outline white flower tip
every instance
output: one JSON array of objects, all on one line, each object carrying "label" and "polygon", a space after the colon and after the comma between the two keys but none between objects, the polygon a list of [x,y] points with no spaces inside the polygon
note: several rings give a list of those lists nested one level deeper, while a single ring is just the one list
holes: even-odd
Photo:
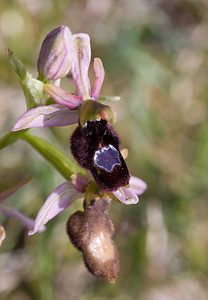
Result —
[{"label": "white flower tip", "polygon": [[38,231],[34,229],[32,231],[31,229],[28,233],[28,236],[30,236],[36,233]]},{"label": "white flower tip", "polygon": [[126,199],[125,204],[126,205],[138,204],[139,200],[138,196],[137,199],[133,198]]},{"label": "white flower tip", "polygon": [[34,235],[35,233],[39,232],[40,233],[44,231],[45,231],[46,227],[45,225],[40,225],[42,226],[36,227],[35,225],[33,229],[28,231],[28,236]]}]

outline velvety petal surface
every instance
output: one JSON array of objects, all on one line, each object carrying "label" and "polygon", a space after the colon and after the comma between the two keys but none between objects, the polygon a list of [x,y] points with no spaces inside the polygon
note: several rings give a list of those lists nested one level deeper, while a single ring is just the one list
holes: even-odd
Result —
[{"label": "velvety petal surface", "polygon": [[70,94],[71,93],[68,93],[59,87],[55,85],[51,84],[45,84],[44,87],[45,92],[54,99],[54,101],[61,105],[65,106],[72,110],[77,109],[80,104],[81,104],[82,98],[82,97]]},{"label": "velvety petal surface", "polygon": [[61,212],[66,208],[75,200],[81,196],[82,194],[76,191],[73,187],[71,183],[72,182],[65,182],[56,188],[49,196],[41,208],[35,220],[33,230],[30,230],[28,234],[32,235],[38,231],[42,226]]},{"label": "velvety petal surface", "polygon": [[[30,218],[29,218],[21,213],[15,209],[9,206],[4,205],[0,204],[0,213],[8,217],[13,217],[19,220],[26,228],[31,229],[34,227],[34,221]],[[38,229],[38,231],[42,231],[46,228],[44,226],[40,226]]]},{"label": "velvety petal surface", "polygon": [[53,105],[44,106],[40,106],[32,109],[24,113],[16,122],[11,130],[16,131],[24,129],[33,128],[45,127],[64,126],[74,124],[78,122],[78,118],[79,116],[77,112],[73,111],[71,111],[67,108],[63,106],[56,104],[51,104]]},{"label": "velvety petal surface", "polygon": [[80,33],[78,34],[74,34],[73,37],[73,58],[71,71],[74,83],[75,83],[77,92],[79,96],[82,96],[84,100],[90,98],[90,83],[88,75],[89,65],[90,65],[91,55],[90,38],[88,34]]},{"label": "velvety petal surface", "polygon": [[104,80],[105,74],[104,68],[102,62],[100,58],[95,58],[94,61],[94,69],[96,77],[96,82],[95,80],[94,88],[92,92],[91,97],[92,98],[96,100],[99,98],[100,91]]}]

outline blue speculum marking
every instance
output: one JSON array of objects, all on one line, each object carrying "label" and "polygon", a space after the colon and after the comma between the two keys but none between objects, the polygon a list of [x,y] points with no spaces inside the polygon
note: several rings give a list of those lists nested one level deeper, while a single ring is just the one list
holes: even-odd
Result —
[{"label": "blue speculum marking", "polygon": [[117,165],[121,165],[121,163],[118,150],[113,146],[111,144],[108,146],[102,147],[101,149],[96,151],[93,158],[96,165],[101,168],[108,172],[112,172],[114,167]]}]

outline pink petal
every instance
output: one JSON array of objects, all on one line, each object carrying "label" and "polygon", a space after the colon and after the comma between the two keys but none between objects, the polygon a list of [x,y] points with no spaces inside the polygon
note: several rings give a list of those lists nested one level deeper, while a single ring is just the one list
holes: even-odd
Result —
[{"label": "pink petal", "polygon": [[23,186],[30,182],[31,181],[31,177],[29,177],[25,179],[21,182],[15,186],[0,193],[0,202],[11,196],[18,190]]},{"label": "pink petal", "polygon": [[75,199],[79,198],[82,194],[76,191],[73,187],[71,183],[72,182],[65,182],[55,189],[49,196],[41,208],[35,220],[33,230],[29,231],[28,235],[32,235],[38,231],[40,227],[44,225],[58,214],[61,212],[71,204]]},{"label": "pink petal", "polygon": [[133,176],[130,177],[130,182],[129,182],[131,190],[136,194],[140,196],[141,195],[142,195],[147,188],[147,184],[144,181],[137,177]]},{"label": "pink petal", "polygon": [[94,60],[94,69],[96,77],[96,79],[93,91],[92,90],[91,98],[95,99],[96,101],[99,97],[100,91],[104,80],[105,74],[104,68],[101,59],[97,58],[96,58]]},{"label": "pink petal", "polygon": [[77,109],[80,104],[81,104],[82,98],[82,97],[69,94],[59,87],[55,85],[51,84],[45,84],[44,87],[45,92],[53,98],[55,102],[56,102],[61,105],[65,106],[72,110]]},{"label": "pink petal", "polygon": [[[6,216],[9,217],[13,217],[19,220],[23,225],[29,229],[32,229],[34,226],[34,221],[30,218],[29,218],[21,213],[15,209],[11,207],[7,206],[1,204],[0,207],[0,212]],[[40,226],[38,229],[40,232],[44,230],[45,228],[44,226]]]},{"label": "pink petal", "polygon": [[77,112],[71,111],[67,108],[57,104],[53,104],[53,105],[44,106],[40,106],[32,109],[24,113],[16,122],[11,130],[16,131],[29,128],[49,127],[58,126],[64,126],[74,124],[78,122],[78,118],[79,116]]},{"label": "pink petal", "polygon": [[119,189],[114,192],[113,193],[114,196],[121,202],[126,205],[137,204],[139,202],[139,198],[138,197],[131,189],[131,188],[120,187]]},{"label": "pink petal", "polygon": [[88,75],[89,65],[90,65],[91,55],[90,38],[88,34],[81,33],[79,34],[74,34],[73,37],[73,59],[71,71],[74,83],[75,83],[77,92],[79,96],[82,96],[84,100],[89,99],[90,99],[90,83]]}]

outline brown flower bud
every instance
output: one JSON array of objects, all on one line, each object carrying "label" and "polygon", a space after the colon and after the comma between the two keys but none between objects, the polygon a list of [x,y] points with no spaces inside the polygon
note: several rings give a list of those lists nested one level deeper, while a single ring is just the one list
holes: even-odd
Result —
[{"label": "brown flower bud", "polygon": [[114,234],[115,230],[113,222],[108,213],[109,202],[103,199],[94,202],[89,207],[85,208],[84,212],[78,211],[71,216],[68,221],[67,226],[67,232],[69,236],[71,241],[78,249],[82,251],[84,260],[86,265],[90,272],[96,276],[100,278],[106,278],[108,281],[113,282],[115,281],[118,275],[119,269],[119,258],[118,251],[112,239]]}]

